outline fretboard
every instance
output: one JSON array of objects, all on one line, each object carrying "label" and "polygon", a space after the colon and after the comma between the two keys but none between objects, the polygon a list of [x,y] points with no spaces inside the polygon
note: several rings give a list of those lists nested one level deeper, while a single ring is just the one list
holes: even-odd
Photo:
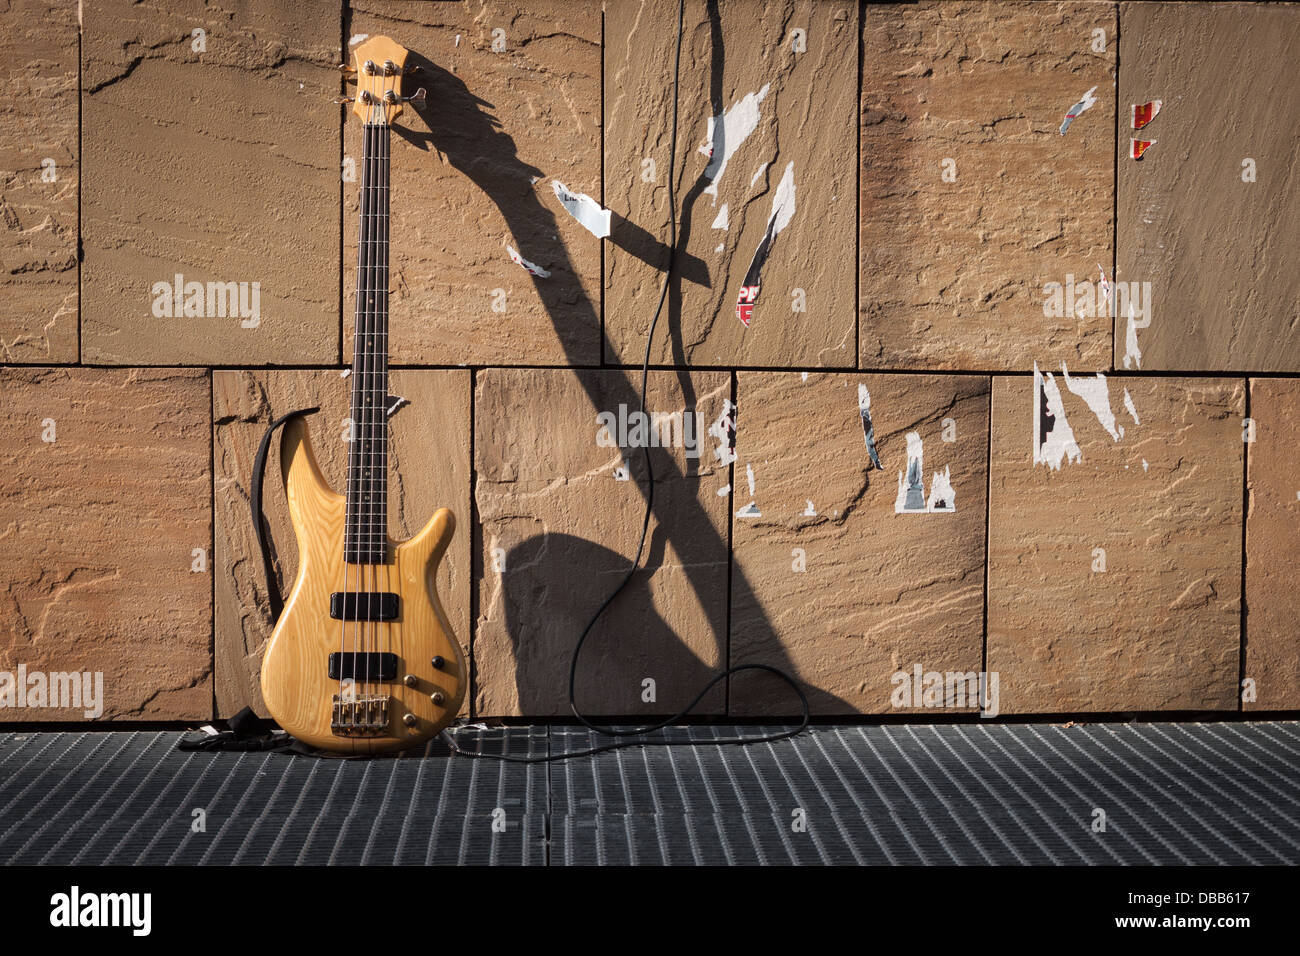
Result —
[{"label": "fretboard", "polygon": [[365,123],[360,190],[360,219],[351,410],[352,425],[348,468],[345,546],[345,561],[354,564],[384,564],[387,559],[387,402],[388,388],[389,149],[390,129],[387,123]]}]

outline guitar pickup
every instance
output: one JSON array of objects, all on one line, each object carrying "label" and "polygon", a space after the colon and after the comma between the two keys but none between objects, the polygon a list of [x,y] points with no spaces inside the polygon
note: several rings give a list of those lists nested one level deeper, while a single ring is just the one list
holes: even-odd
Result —
[{"label": "guitar pickup", "polygon": [[337,620],[356,621],[391,621],[398,619],[399,609],[399,598],[396,593],[378,592],[333,592],[330,597],[330,617]]},{"label": "guitar pickup", "polygon": [[396,680],[398,668],[398,658],[396,654],[385,652],[335,652],[328,655],[328,677],[332,680],[349,680],[365,683],[389,682]]}]

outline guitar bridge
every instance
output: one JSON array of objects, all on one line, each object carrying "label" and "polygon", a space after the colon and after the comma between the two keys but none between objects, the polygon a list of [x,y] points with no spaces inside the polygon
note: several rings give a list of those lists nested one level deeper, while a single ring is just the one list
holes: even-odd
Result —
[{"label": "guitar bridge", "polygon": [[374,737],[383,735],[388,731],[390,695],[371,695],[351,697],[333,694],[331,730],[334,735],[344,737]]}]

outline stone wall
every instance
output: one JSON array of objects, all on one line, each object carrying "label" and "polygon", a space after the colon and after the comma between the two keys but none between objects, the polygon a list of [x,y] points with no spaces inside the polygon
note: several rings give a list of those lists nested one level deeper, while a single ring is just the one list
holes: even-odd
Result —
[{"label": "stone wall", "polygon": [[[679,710],[725,665],[768,664],[796,674],[817,716],[974,713],[982,702],[942,678],[985,673],[985,712],[1065,714],[1300,710],[1300,652],[1291,582],[1300,566],[1300,225],[1299,77],[1284,66],[1300,45],[1298,4],[786,0],[687,0],[675,147],[671,129],[676,6],[671,0],[270,3],[14,0],[0,16],[0,721],[207,720],[262,706],[257,675],[271,625],[248,501],[256,443],[272,418],[308,405],[323,471],[336,488],[345,476],[361,134],[338,66],[366,36],[387,35],[408,48],[427,102],[406,107],[391,137],[391,378],[390,533],[402,539],[444,505],[458,514],[458,532],[436,578],[451,625],[473,663],[467,716],[566,717],[569,657],[585,621],[626,571],[653,491],[643,565],[587,641],[576,690],[583,711],[638,719]],[[695,706],[699,715],[790,718],[799,702],[771,677],[750,670],[719,684]],[[99,707],[6,702],[4,682],[22,672],[103,674]],[[297,557],[273,451],[265,504],[281,588],[293,581]],[[648,430],[637,421],[639,372],[670,252],[670,213],[676,218],[676,263],[649,349]],[[609,238],[592,234],[560,202],[558,184],[611,210]],[[170,288],[192,282],[233,290],[229,300],[177,309]],[[1147,128],[1132,130],[1133,106],[1163,102]],[[648,474],[637,435],[654,437]],[[1157,141],[1137,161],[1130,140]]]}]

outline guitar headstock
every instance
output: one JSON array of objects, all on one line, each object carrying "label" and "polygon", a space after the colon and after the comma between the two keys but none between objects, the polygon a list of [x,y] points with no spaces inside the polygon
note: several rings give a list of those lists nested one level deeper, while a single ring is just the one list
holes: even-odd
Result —
[{"label": "guitar headstock", "polygon": [[408,50],[389,38],[375,35],[360,43],[353,52],[353,68],[355,72],[357,88],[353,111],[364,123],[377,123],[390,124],[402,111],[404,102],[415,101],[419,106],[424,100],[424,90],[420,89],[415,95],[403,98],[401,94],[402,77],[409,71],[405,66]]}]

